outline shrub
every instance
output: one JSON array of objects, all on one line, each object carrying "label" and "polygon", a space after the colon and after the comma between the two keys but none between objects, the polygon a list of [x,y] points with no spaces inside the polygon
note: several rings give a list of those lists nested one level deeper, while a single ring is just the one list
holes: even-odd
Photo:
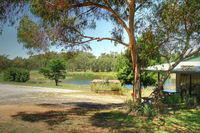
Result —
[{"label": "shrub", "polygon": [[144,104],[142,107],[142,112],[141,110],[142,115],[149,117],[153,117],[157,115],[157,113],[155,107],[154,109],[152,105],[148,104]]},{"label": "shrub", "polygon": [[172,108],[175,114],[175,111],[179,109],[182,102],[182,99],[180,95],[178,94],[171,94],[173,95],[164,96],[162,100],[163,103],[167,105],[167,106]]},{"label": "shrub", "polygon": [[157,114],[156,108],[151,105],[152,104],[143,103],[139,104],[135,104],[132,100],[129,100],[125,102],[126,106],[128,109],[128,113],[132,113],[131,112],[138,114],[137,115],[145,116],[151,118],[156,116]]},{"label": "shrub", "polygon": [[181,97],[179,94],[171,94],[173,95],[164,96],[162,100],[163,102],[163,103],[167,104],[171,106],[180,104],[182,102]]},{"label": "shrub", "polygon": [[7,81],[24,82],[25,82],[29,80],[30,78],[30,72],[28,70],[20,68],[11,68],[7,69],[4,73],[4,80]]},{"label": "shrub", "polygon": [[192,108],[196,107],[197,103],[197,99],[194,97],[189,96],[185,96],[183,99],[184,104],[185,108],[189,108],[187,109]]}]

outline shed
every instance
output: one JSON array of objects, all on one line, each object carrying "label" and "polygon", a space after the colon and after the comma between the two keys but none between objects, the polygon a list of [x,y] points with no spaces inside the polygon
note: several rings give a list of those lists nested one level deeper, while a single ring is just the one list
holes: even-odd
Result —
[{"label": "shed", "polygon": [[[176,74],[176,91],[180,92],[182,95],[185,94],[197,97],[198,101],[200,101],[200,56],[196,56],[196,57],[189,58],[179,63],[171,72]],[[159,65],[151,66],[145,69],[145,70],[155,72],[166,72],[169,68],[169,64],[163,64]],[[173,63],[174,62],[170,63],[173,64]]]}]

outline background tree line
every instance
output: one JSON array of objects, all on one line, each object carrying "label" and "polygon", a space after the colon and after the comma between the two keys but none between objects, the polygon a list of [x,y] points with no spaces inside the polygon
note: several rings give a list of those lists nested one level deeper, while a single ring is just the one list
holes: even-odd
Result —
[{"label": "background tree line", "polygon": [[24,68],[30,70],[38,70],[43,67],[46,67],[49,61],[53,59],[60,58],[64,59],[66,61],[67,67],[67,71],[72,71],[70,72],[77,71],[82,71],[87,72],[85,71],[102,72],[108,72],[117,71],[117,60],[120,56],[121,55],[115,52],[108,53],[110,54],[103,53],[98,57],[97,57],[91,53],[87,52],[79,51],[77,52],[64,52],[60,53],[54,52],[47,52],[43,54],[41,54],[33,55],[28,58],[16,57],[13,59],[9,59],[9,55],[0,55],[0,70],[1,72],[8,68],[14,67],[19,68]]}]

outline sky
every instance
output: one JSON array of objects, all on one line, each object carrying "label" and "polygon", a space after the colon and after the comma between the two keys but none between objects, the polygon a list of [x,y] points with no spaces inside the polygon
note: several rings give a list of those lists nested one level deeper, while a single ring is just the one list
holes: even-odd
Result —
[{"label": "sky", "polygon": [[[7,26],[5,27],[4,28],[3,33],[4,34],[0,35],[0,55],[8,55],[8,58],[12,59],[18,56],[21,57],[26,58],[30,55],[27,55],[28,50],[24,49],[22,44],[18,43],[17,39],[17,35],[16,26],[12,26],[12,27]],[[94,41],[90,43],[90,45],[92,49],[91,51],[87,51],[92,53],[96,56],[98,56],[102,53],[118,52],[119,53],[123,52],[125,49],[125,47],[119,44],[117,46],[113,46],[115,45],[109,41],[104,41],[98,42]],[[101,22],[97,22],[97,28],[94,30],[86,30],[85,34],[87,35],[105,37],[110,37],[110,32],[112,28],[112,24],[109,23],[105,21],[99,21]],[[55,48],[52,48],[52,51],[60,52],[60,50],[61,49],[53,47]],[[126,40],[128,39],[125,39],[126,43],[127,42]]]}]

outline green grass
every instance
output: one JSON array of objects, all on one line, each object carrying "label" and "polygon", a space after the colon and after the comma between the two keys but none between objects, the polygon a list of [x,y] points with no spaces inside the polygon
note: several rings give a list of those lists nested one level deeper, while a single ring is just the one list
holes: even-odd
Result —
[{"label": "green grass", "polygon": [[[59,112],[55,113],[51,111],[52,115],[49,115],[49,112],[37,113],[28,113],[22,112],[13,117],[15,122],[16,123],[6,122],[0,122],[0,132],[5,133],[11,132],[18,133],[18,132],[23,133],[29,133],[34,131],[34,127],[38,133],[43,132],[50,129],[54,132],[67,132],[67,131],[76,133],[81,132],[86,132],[90,133],[94,132],[94,129],[98,133],[133,133],[137,132],[142,133],[174,133],[178,132],[189,133],[199,133],[200,129],[200,110],[192,109],[194,110],[183,110],[176,114],[161,115],[156,117],[153,119],[149,119],[145,117],[128,115],[122,111],[118,109],[112,109],[114,108],[109,109],[77,108],[73,108],[70,110],[66,110]],[[41,124],[40,131],[36,129],[38,128],[33,125],[38,123],[39,121]],[[32,125],[31,129],[26,129],[30,125]],[[53,121],[53,127],[49,122]],[[42,126],[42,124],[46,124]],[[63,118],[68,117],[65,119]]]},{"label": "green grass", "polygon": [[38,73],[38,71],[31,71],[30,74],[30,80],[26,82],[22,83],[24,82],[16,82],[4,81],[3,79],[3,75],[1,72],[0,77],[0,83],[5,84],[21,85],[26,86],[30,86],[45,87],[57,88],[64,89],[83,89],[84,87],[84,90],[88,90],[90,89],[89,85],[80,85],[61,83],[63,82],[59,83],[59,86],[56,86],[54,81],[52,80],[50,80],[46,78],[41,74]]},{"label": "green grass", "polygon": [[84,78],[89,79],[116,79],[117,77],[116,78],[116,73],[112,72],[68,72],[67,74],[67,78],[77,78],[82,79],[80,78],[86,79]]},{"label": "green grass", "polygon": [[179,112],[181,113],[176,114],[172,114],[172,116],[171,117],[167,117],[165,118],[166,122],[166,127],[170,130],[172,131],[175,130],[178,132],[198,133],[200,130],[200,110],[198,109],[193,109],[189,110],[183,110]]},{"label": "green grass", "polygon": [[195,109],[191,110],[183,110],[176,114],[165,115],[161,115],[153,119],[152,120],[144,117],[134,116],[126,115],[128,114],[118,111],[116,111],[102,112],[94,114],[91,118],[92,124],[98,127],[107,128],[111,128],[113,132],[114,131],[121,133],[131,133],[135,132],[146,133],[173,133],[177,132],[194,133],[199,133],[200,129],[200,110]]}]

